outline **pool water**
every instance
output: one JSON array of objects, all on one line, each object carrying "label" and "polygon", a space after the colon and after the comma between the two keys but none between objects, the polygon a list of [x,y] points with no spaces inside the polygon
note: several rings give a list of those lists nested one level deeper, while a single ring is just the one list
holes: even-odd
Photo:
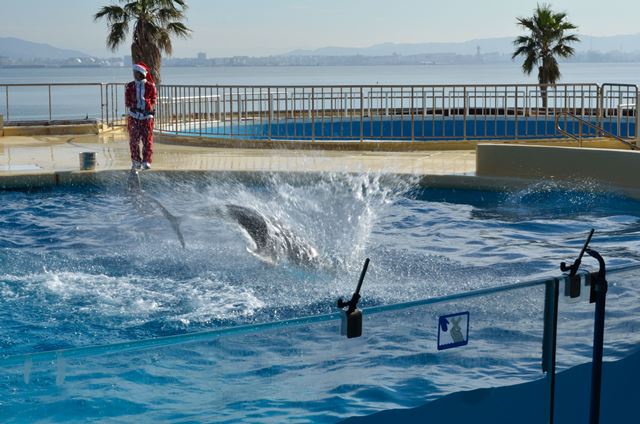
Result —
[{"label": "pool water", "polygon": [[[573,259],[591,227],[597,230],[593,243],[605,254],[611,266],[639,262],[638,245],[640,238],[640,203],[615,195],[581,190],[576,192],[546,182],[514,193],[419,188],[416,181],[383,178],[379,176],[337,174],[306,180],[296,177],[265,175],[261,181],[247,183],[236,177],[179,178],[144,174],[145,190],[179,218],[187,247],[182,248],[168,221],[153,204],[136,205],[119,178],[90,188],[61,188],[32,192],[2,192],[0,255],[2,266],[0,282],[0,348],[8,354],[151,337],[237,324],[258,322],[330,312],[336,297],[350,293],[366,256],[372,260],[363,301],[368,305],[396,303],[558,273],[560,261]],[[250,243],[237,224],[209,214],[212,207],[228,203],[246,205],[278,219],[318,249],[321,265],[307,268],[284,260],[274,266],[249,253]]]},{"label": "pool water", "polygon": [[[375,175],[333,174],[314,175],[262,174],[247,178],[241,174],[172,174],[150,173],[141,175],[144,190],[155,202],[129,193],[125,175],[106,175],[94,186],[0,193],[4,206],[0,214],[0,356],[123,342],[335,312],[335,299],[352,294],[365,256],[372,260],[362,291],[361,307],[392,304],[559,274],[559,262],[575,259],[590,228],[597,228],[592,243],[612,266],[640,263],[640,202],[612,193],[602,193],[598,187],[585,185],[578,189],[545,182],[512,192],[422,188],[417,179]],[[170,387],[198,389],[161,411],[146,401],[117,406],[123,395],[94,400],[96,410],[110,410],[118,417],[140,414],[148,419],[215,418],[205,411],[203,388],[192,382],[209,369],[202,364],[219,363],[212,379],[226,386],[216,399],[225,409],[228,420],[245,419],[251,410],[260,422],[302,416],[307,420],[328,422],[360,412],[416,404],[425,384],[432,385],[430,397],[448,392],[437,384],[450,370],[430,377],[397,373],[402,360],[417,366],[435,359],[421,354],[404,359],[403,352],[421,349],[410,338],[418,311],[390,317],[371,318],[371,325],[382,330],[378,345],[362,352],[394,387],[392,391],[336,383],[343,370],[334,369],[334,361],[351,356],[353,347],[331,347],[334,326],[316,326],[317,336],[309,339],[310,327],[233,338],[211,344],[164,351],[160,363],[154,353],[121,358],[122,363],[141,363],[144,371],[127,370],[120,378],[136,393],[160,397]],[[316,247],[320,255],[318,263],[301,265],[282,258],[271,264],[251,253],[252,244],[236,223],[210,212],[226,204],[246,205],[274,219]],[[487,300],[478,313],[491,315],[500,311],[483,331],[492,337],[504,337],[514,316],[530,316],[516,336],[532,342],[537,352],[542,309],[538,289],[535,300],[507,296]],[[474,380],[491,383],[503,364],[488,358],[470,371],[467,388],[474,388]],[[278,375],[291,372],[291,356],[305,360],[304,375],[294,382]],[[178,219],[185,242],[184,248],[155,200]],[[282,391],[287,401],[277,405],[267,400],[262,382]],[[517,368],[539,368],[533,358],[515,355],[511,365]],[[91,376],[113,369],[108,359],[90,363]],[[588,358],[590,348],[577,342],[568,357]],[[59,409],[59,420],[70,419],[62,400],[43,412]],[[163,379],[154,380],[148,367],[161,367]],[[248,396],[245,392],[247,381],[261,390]],[[8,403],[10,412],[17,413],[24,403]],[[264,363],[281,354],[265,375]],[[460,308],[472,308],[473,302],[461,303]],[[304,407],[309,397],[317,402]]]}]

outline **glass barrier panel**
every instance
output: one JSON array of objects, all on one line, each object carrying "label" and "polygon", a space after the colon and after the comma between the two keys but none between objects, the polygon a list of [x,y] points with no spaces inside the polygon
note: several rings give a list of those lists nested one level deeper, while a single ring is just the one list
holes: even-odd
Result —
[{"label": "glass barrier panel", "polygon": [[[640,327],[637,323],[637,315],[640,309],[638,302],[640,298],[640,268],[633,267],[625,270],[611,271],[607,274],[608,286],[606,301],[604,340],[604,362],[602,376],[600,417],[608,422],[623,422],[636,413],[630,409],[637,399],[638,393],[634,385],[624,384],[631,381],[628,376],[638,372],[637,350],[640,345]],[[557,422],[588,422],[591,406],[592,367],[594,336],[594,328],[596,305],[590,302],[592,296],[591,287],[595,282],[584,272],[580,272],[580,283],[572,287],[568,279],[563,279],[560,285],[560,300],[558,322],[557,354],[556,415]],[[598,266],[589,264],[589,270],[595,272]],[[626,362],[614,363],[621,360]]]},{"label": "glass barrier panel", "polygon": [[589,283],[586,272],[580,272],[573,284],[565,277],[559,279],[559,296],[557,330],[556,369],[554,404],[554,414],[555,422],[561,423],[568,422],[589,422],[589,403],[590,369],[592,353],[594,308],[589,303]]},{"label": "glass barrier panel", "polygon": [[640,266],[628,270],[607,272],[608,289],[606,298],[602,382],[600,391],[601,403],[600,416],[611,422],[630,422],[635,420],[637,415],[637,402],[640,397],[640,390],[637,384],[638,376],[640,376],[640,324],[638,320],[640,313]]},{"label": "glass barrier panel", "polygon": [[[364,309],[362,337],[349,339],[341,335],[338,314],[272,324],[267,324],[101,347],[79,349],[51,354],[43,359],[37,355],[0,359],[0,366],[3,370],[0,382],[2,416],[9,421],[56,421],[108,419],[154,422],[182,420],[242,422],[331,422],[391,409],[416,407],[454,393],[459,396],[445,400],[449,414],[464,413],[491,420],[516,411],[536,422],[545,422],[549,396],[548,382],[541,369],[541,351],[544,321],[544,284],[502,292],[435,303],[385,306]],[[510,394],[508,405],[497,407]]]},{"label": "glass barrier panel", "polygon": [[588,279],[588,273],[580,271],[577,275],[578,279],[572,289],[571,282],[566,278],[561,278],[559,284],[559,297],[557,339],[557,371],[559,372],[591,361],[592,354],[594,309],[593,305],[589,303],[590,283]]},{"label": "glass barrier panel", "polygon": [[629,357],[640,350],[640,324],[638,320],[640,313],[640,267],[630,269],[609,271],[607,275],[608,287],[606,302],[604,342],[604,361],[617,361]]}]

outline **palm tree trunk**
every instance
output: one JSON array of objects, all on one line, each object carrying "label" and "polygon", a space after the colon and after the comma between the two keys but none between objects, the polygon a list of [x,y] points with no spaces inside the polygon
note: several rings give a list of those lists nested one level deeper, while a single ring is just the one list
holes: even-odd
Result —
[{"label": "palm tree trunk", "polygon": [[541,95],[543,104],[543,107],[546,111],[548,103],[548,89],[549,79],[547,74],[546,59],[543,57],[542,64],[538,69],[538,79],[540,86]]},{"label": "palm tree trunk", "polygon": [[540,85],[540,89],[542,100],[542,105],[545,110],[546,110],[548,102],[548,97],[547,86],[546,84],[542,84]]},{"label": "palm tree trunk", "polygon": [[159,85],[161,80],[161,75],[160,71],[161,63],[161,52],[152,40],[147,40],[141,24],[137,24],[134,32],[133,41],[131,47],[131,52],[133,63],[144,62],[149,67],[156,84]]}]

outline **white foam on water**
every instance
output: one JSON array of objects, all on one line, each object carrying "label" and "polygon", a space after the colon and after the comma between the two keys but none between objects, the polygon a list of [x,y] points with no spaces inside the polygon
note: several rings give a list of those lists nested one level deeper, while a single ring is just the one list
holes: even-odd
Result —
[{"label": "white foam on water", "polygon": [[73,272],[62,272],[46,271],[42,273],[18,277],[3,275],[0,279],[21,286],[20,290],[25,295],[40,298],[40,308],[67,309],[69,316],[76,315],[90,316],[92,320],[98,321],[102,318],[114,318],[123,319],[130,325],[136,325],[161,316],[164,320],[177,320],[183,322],[207,322],[213,320],[226,320],[253,315],[256,311],[264,307],[264,303],[256,297],[250,288],[236,287],[213,278],[202,277],[181,281],[134,276],[112,276]]}]

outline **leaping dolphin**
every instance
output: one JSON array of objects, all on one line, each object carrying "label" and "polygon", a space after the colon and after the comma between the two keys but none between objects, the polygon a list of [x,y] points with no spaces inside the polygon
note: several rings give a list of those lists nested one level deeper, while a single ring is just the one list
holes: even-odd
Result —
[{"label": "leaping dolphin", "polygon": [[[287,228],[275,219],[266,216],[255,209],[234,204],[226,204],[220,207],[207,208],[206,215],[214,215],[238,224],[242,230],[255,245],[255,249],[247,249],[253,254],[263,261],[273,264],[285,259],[300,265],[318,264],[319,256],[317,250],[305,240]],[[180,219],[171,213],[157,200],[145,192],[142,188],[138,172],[132,169],[128,179],[128,190],[132,195],[133,201],[137,208],[145,213],[149,211],[148,204],[154,205],[163,215],[171,226],[183,248],[186,246],[180,226]]]},{"label": "leaping dolphin", "polygon": [[254,209],[248,207],[232,204],[227,204],[215,210],[218,214],[238,224],[255,245],[255,250],[249,251],[266,262],[275,263],[285,258],[294,263],[301,265],[317,264],[319,257],[317,250],[305,240],[282,225],[279,221],[268,217]]}]

